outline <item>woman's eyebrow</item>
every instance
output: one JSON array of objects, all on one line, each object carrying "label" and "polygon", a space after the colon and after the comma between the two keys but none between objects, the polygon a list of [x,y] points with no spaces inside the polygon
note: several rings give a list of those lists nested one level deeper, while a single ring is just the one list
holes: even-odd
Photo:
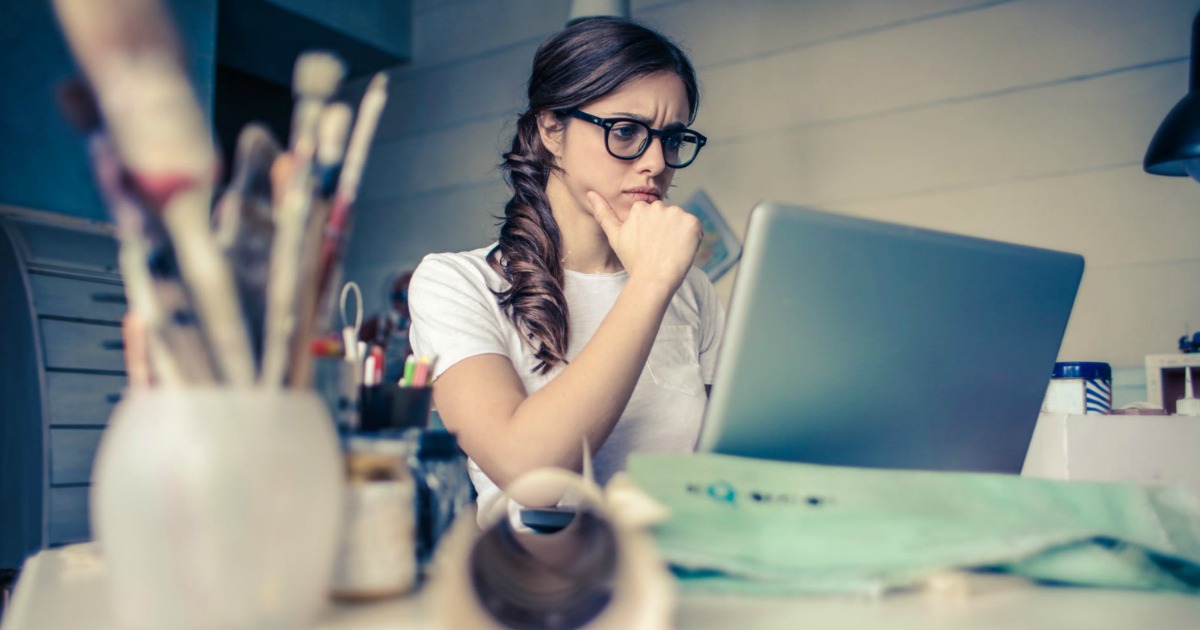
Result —
[{"label": "woman's eyebrow", "polygon": [[636,120],[647,124],[648,126],[652,123],[651,119],[643,115],[630,112],[614,112],[611,117],[620,118],[627,118]]},{"label": "woman's eyebrow", "polygon": [[[618,118],[628,118],[636,120],[645,124],[648,126],[653,127],[652,120],[646,116],[630,112],[615,112],[609,117]],[[686,122],[672,122],[663,127],[664,130],[673,130],[686,128]]]}]

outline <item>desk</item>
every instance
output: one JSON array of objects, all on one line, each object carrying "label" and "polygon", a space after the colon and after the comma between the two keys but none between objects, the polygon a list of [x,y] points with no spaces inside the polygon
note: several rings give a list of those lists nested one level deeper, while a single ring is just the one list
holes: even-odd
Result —
[{"label": "desk", "polygon": [[[921,593],[894,594],[877,600],[847,597],[752,598],[743,596],[682,595],[676,618],[677,627],[686,629],[819,628],[887,628],[891,630],[950,628],[991,629],[1149,629],[1200,628],[1200,598],[1178,594],[1092,589],[1037,587],[1017,578],[995,575],[970,575],[966,580],[969,596],[939,598]],[[95,542],[44,551],[28,561],[0,630],[75,629],[101,630],[111,627],[103,568]],[[319,620],[317,629],[432,628],[435,618],[428,592],[421,591],[407,597],[362,605],[332,605]]]}]

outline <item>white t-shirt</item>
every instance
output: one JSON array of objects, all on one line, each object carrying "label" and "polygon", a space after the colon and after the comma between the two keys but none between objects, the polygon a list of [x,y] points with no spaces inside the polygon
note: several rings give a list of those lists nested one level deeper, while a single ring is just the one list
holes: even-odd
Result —
[{"label": "white t-shirt", "polygon": [[[694,451],[707,399],[704,385],[711,384],[724,321],[724,311],[706,274],[693,266],[669,304],[648,359],[621,418],[592,461],[600,485],[625,466],[627,455],[633,451]],[[408,291],[411,317],[410,341],[415,355],[436,355],[435,377],[462,360],[482,354],[500,354],[510,359],[528,394],[533,394],[565,368],[560,364],[543,376],[532,371],[538,363],[532,348],[500,308],[493,292],[506,289],[509,283],[489,266],[486,256],[493,246],[468,252],[427,255],[415,271]],[[574,358],[590,340],[628,280],[627,272],[592,275],[568,270],[564,272],[564,289],[569,315],[568,361]],[[480,514],[486,513],[503,494],[471,459],[468,469],[479,496]]]}]

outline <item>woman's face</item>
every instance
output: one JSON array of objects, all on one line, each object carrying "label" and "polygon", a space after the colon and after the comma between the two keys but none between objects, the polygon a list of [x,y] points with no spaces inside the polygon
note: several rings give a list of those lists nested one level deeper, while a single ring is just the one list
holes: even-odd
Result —
[{"label": "woman's face", "polygon": [[[567,118],[562,121],[564,128],[557,133],[543,131],[543,141],[555,156],[563,173],[555,175],[579,210],[591,214],[591,208],[585,195],[590,190],[602,195],[610,204],[620,219],[625,220],[634,201],[650,202],[665,198],[675,170],[666,166],[660,138],[653,138],[643,154],[632,160],[623,160],[612,156],[605,147],[605,128],[583,120]],[[643,121],[655,129],[687,125],[690,109],[686,90],[681,79],[672,72],[659,72],[628,82],[613,93],[579,107],[580,111],[601,118],[631,118]]]}]

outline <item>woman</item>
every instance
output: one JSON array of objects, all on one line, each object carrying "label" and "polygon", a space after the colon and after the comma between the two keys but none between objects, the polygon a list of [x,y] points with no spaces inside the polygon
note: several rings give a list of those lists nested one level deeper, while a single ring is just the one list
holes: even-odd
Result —
[{"label": "woman", "polygon": [[592,18],[561,31],[542,44],[535,57],[528,89],[528,108],[518,118],[516,134],[501,166],[513,191],[496,245],[469,252],[426,256],[410,283],[411,341],[416,355],[437,354],[434,400],[441,417],[468,455],[482,515],[502,496],[501,488],[523,473],[546,465],[580,470],[584,440],[592,450],[599,483],[622,468],[630,451],[689,451],[695,448],[723,323],[722,310],[708,277],[690,266],[703,233],[697,218],[663,201],[676,169],[691,163],[705,139],[689,128],[698,107],[698,90],[693,67],[679,48],[656,32],[622,19]]}]

